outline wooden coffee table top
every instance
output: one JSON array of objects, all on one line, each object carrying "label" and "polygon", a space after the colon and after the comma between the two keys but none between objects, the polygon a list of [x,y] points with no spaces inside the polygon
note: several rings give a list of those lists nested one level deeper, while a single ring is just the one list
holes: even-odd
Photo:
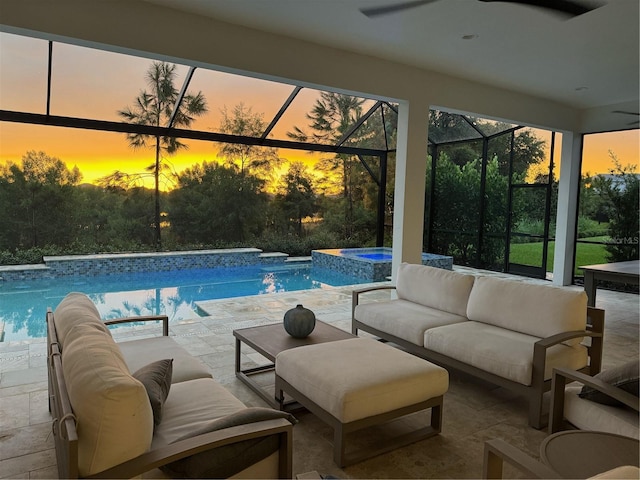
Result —
[{"label": "wooden coffee table top", "polygon": [[316,320],[316,325],[312,333],[307,338],[295,338],[291,336],[286,332],[282,323],[258,326],[234,330],[233,333],[237,340],[249,346],[273,362],[277,354],[285,350],[301,346],[323,343],[345,339],[354,338],[354,335],[321,321]]}]

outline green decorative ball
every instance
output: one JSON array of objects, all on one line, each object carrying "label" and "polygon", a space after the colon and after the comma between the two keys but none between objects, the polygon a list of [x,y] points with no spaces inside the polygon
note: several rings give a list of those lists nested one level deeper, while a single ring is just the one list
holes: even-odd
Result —
[{"label": "green decorative ball", "polygon": [[305,338],[314,330],[316,321],[315,314],[310,310],[304,307],[300,303],[296,307],[287,311],[284,316],[284,328],[288,334],[295,338]]}]

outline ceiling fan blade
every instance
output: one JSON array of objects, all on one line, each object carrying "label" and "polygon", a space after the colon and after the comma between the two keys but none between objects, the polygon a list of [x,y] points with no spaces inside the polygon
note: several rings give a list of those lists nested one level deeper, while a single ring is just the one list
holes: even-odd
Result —
[{"label": "ceiling fan blade", "polygon": [[370,18],[387,14],[393,13],[404,10],[413,8],[434,2],[439,0],[414,0],[401,3],[377,7],[361,8],[360,11],[365,15]]},{"label": "ceiling fan blade", "polygon": [[612,111],[612,113],[616,113],[632,115],[640,116],[640,113],[636,112],[624,111],[618,110],[614,110],[616,111]]},{"label": "ceiling fan blade", "polygon": [[479,0],[485,2],[498,2],[522,4],[552,10],[570,16],[577,16],[593,10],[599,7],[587,7],[578,3],[579,2],[568,0]]}]

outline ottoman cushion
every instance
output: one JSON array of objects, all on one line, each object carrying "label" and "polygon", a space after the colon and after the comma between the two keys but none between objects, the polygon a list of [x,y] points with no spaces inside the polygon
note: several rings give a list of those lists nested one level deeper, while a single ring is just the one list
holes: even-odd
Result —
[{"label": "ottoman cushion", "polygon": [[445,369],[407,353],[369,338],[355,338],[301,347],[286,350],[277,355],[275,365],[277,375],[300,392],[343,423],[347,423],[415,404],[443,395],[448,390],[448,373]]}]

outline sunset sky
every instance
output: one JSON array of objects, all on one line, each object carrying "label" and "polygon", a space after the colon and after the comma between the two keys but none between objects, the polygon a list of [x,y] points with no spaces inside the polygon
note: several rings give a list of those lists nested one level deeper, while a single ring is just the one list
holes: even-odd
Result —
[{"label": "sunset sky", "polygon": [[[149,59],[108,52],[54,42],[50,113],[57,115],[113,121],[122,121],[117,112],[133,103],[145,85],[145,74],[150,64]],[[3,122],[0,126],[0,164],[10,161],[17,162],[30,150],[42,151],[65,162],[71,168],[76,165],[82,172],[84,182],[92,182],[117,170],[131,173],[144,171],[154,160],[153,149],[131,150],[124,134],[55,127],[35,126]],[[242,102],[268,124],[294,88],[290,85],[197,68],[189,87],[190,92],[202,91],[208,103],[208,113],[196,119],[192,125],[193,130],[219,131],[222,108],[230,110]],[[48,41],[0,33],[0,109],[46,114],[46,90]],[[608,134],[590,135],[585,138],[583,172],[606,173],[612,166],[608,151],[612,150],[625,165],[639,163],[640,135],[637,130]],[[319,92],[312,89],[303,89],[274,129],[270,138],[288,140],[286,133],[295,126],[307,127],[306,113],[310,111]],[[210,142],[186,140],[190,149],[168,158],[177,173],[196,163],[219,160],[217,146]],[[280,156],[290,161],[302,161],[311,166],[319,156],[300,151],[280,149]],[[177,66],[178,76],[175,83],[179,89],[188,70],[187,66]],[[375,102],[368,99],[364,106],[365,111]]]}]

